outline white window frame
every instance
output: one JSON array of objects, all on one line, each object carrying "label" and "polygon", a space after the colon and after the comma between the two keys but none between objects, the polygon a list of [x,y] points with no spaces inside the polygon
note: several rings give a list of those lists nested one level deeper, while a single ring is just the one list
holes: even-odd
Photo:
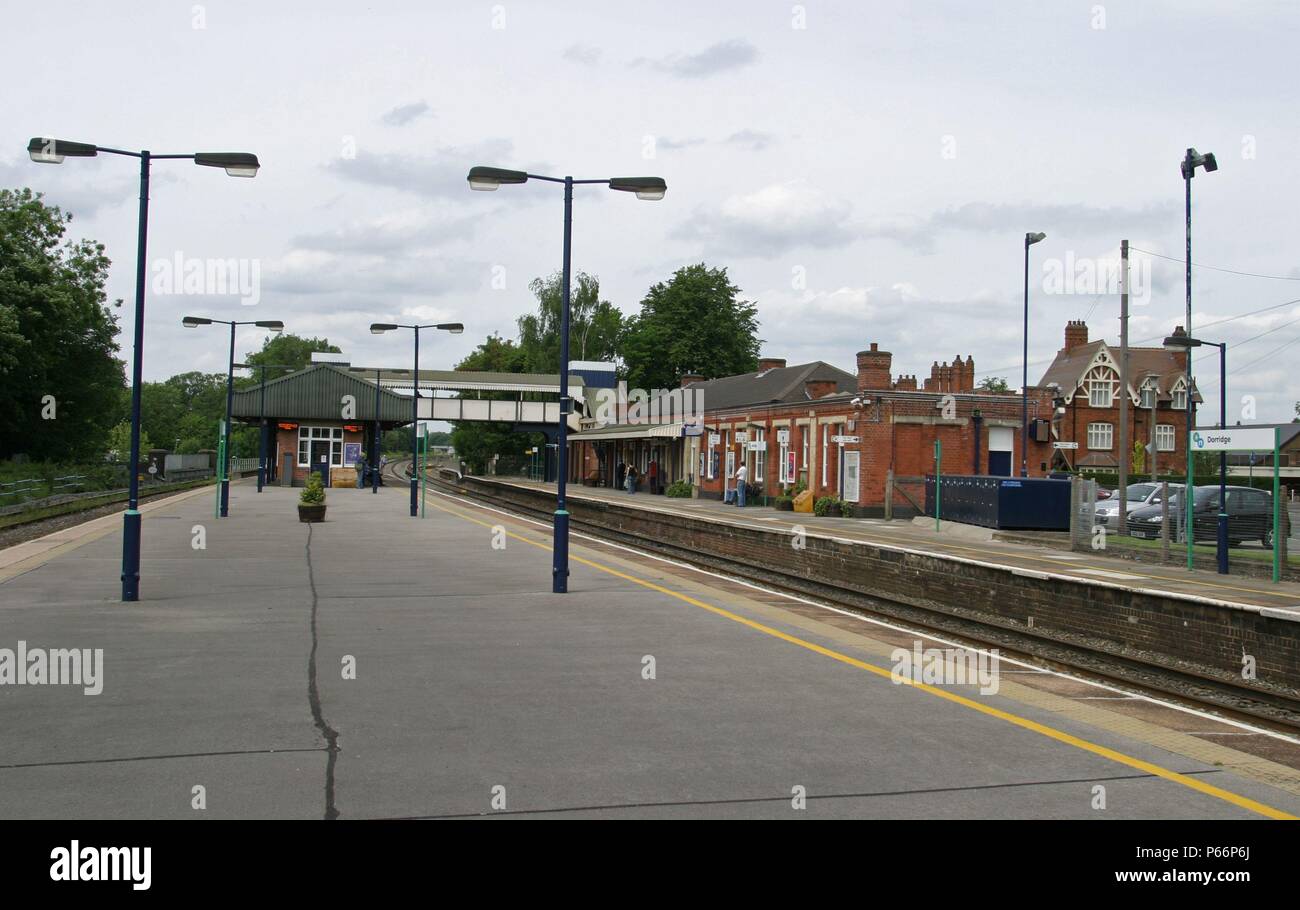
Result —
[{"label": "white window frame", "polygon": [[[749,478],[748,482],[761,485],[763,482],[766,463],[766,447],[756,449],[754,461],[755,467],[752,478]],[[765,442],[765,429],[756,429],[754,432],[756,442]]]},{"label": "white window frame", "polygon": [[1187,390],[1184,386],[1183,388],[1175,388],[1172,393],[1172,409],[1176,411],[1186,411],[1188,402],[1187,395]]},{"label": "white window frame", "polygon": [[342,427],[328,427],[300,425],[298,439],[297,466],[305,468],[313,467],[311,460],[312,443],[318,441],[328,441],[330,445],[329,463],[331,467],[342,467],[344,433]]},{"label": "white window frame", "polygon": [[829,424],[822,424],[823,433],[821,443],[822,448],[821,455],[821,482],[820,486],[823,490],[827,484],[827,466],[828,434]]},{"label": "white window frame", "polygon": [[1099,408],[1110,408],[1113,404],[1113,383],[1109,380],[1095,380],[1089,380],[1088,386],[1090,407]]},{"label": "white window frame", "polygon": [[798,465],[796,466],[796,470],[807,470],[809,459],[809,428],[805,426],[800,428],[801,446],[801,457]]},{"label": "white window frame", "polygon": [[[1108,451],[1113,449],[1114,443],[1114,425],[1108,422],[1090,422],[1087,426],[1087,446],[1089,450],[1098,451]],[[1100,444],[1100,440],[1104,436],[1105,444]]]},{"label": "white window frame", "polygon": [[1158,400],[1158,387],[1157,382],[1153,379],[1148,379],[1143,384],[1140,390],[1139,403],[1140,407],[1146,409],[1154,409]]},{"label": "white window frame", "polygon": [[1176,433],[1174,424],[1156,424],[1156,450],[1159,452],[1172,452],[1176,450]]}]

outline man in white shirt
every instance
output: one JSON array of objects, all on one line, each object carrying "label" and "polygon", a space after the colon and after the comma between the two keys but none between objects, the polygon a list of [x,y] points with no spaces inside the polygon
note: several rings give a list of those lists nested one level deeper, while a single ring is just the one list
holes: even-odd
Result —
[{"label": "man in white shirt", "polygon": [[745,503],[747,472],[747,466],[742,462],[735,475],[736,487],[736,501],[738,506],[744,507]]}]

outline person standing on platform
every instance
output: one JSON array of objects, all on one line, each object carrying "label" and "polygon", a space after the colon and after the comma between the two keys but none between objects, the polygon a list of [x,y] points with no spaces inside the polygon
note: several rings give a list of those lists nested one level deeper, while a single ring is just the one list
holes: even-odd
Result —
[{"label": "person standing on platform", "polygon": [[629,494],[634,494],[636,490],[637,473],[634,466],[629,465],[627,468],[626,481],[626,489]]},{"label": "person standing on platform", "polygon": [[648,466],[648,491],[652,494],[657,493],[658,475],[658,467],[657,460],[652,458]]},{"label": "person standing on platform", "polygon": [[735,474],[736,488],[736,504],[741,507],[745,507],[746,494],[747,467],[743,461]]}]

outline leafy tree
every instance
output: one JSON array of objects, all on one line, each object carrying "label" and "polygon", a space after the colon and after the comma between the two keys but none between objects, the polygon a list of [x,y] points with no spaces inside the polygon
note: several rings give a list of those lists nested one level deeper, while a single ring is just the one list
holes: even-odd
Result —
[{"label": "leafy tree", "polygon": [[621,340],[629,387],[647,389],[677,387],[682,374],[695,373],[711,378],[755,371],[761,342],[757,335],[756,306],[739,298],[740,289],[730,283],[725,268],[709,268],[702,263],[680,268],[668,282],[653,285],[641,303],[641,312],[627,320]]},{"label": "leafy tree", "polygon": [[[579,271],[571,285],[570,302],[570,356],[572,360],[587,360],[614,361],[623,320],[622,313],[608,301],[600,299],[599,279]],[[558,272],[545,279],[535,278],[529,287],[538,300],[537,312],[520,317],[517,321],[520,348],[524,353],[527,372],[558,373],[560,357],[560,330],[563,296],[563,272]]]},{"label": "leafy tree", "polygon": [[74,460],[102,455],[109,431],[124,416],[124,365],[115,358],[117,323],[104,290],[110,264],[101,243],[65,240],[66,226],[73,216],[43,202],[40,194],[27,190],[0,190],[0,458],[22,452],[36,459]]},{"label": "leafy tree", "polygon": [[1011,390],[1005,377],[986,377],[977,384],[977,389],[983,391],[997,393],[1005,393]]},{"label": "leafy tree", "polygon": [[[107,441],[107,453],[119,462],[129,462],[130,446],[130,433],[131,425],[129,420],[124,420],[110,429]],[[139,442],[141,459],[143,461],[153,446],[147,434],[142,428]]]},{"label": "leafy tree", "polygon": [[[461,459],[465,461],[471,472],[482,473],[493,456],[499,456],[498,466],[501,471],[511,471],[525,462],[524,450],[540,442],[544,434],[515,432],[509,423],[466,422],[453,422],[452,443]],[[456,366],[456,370],[511,372],[516,373],[527,372],[527,355],[521,346],[492,334]],[[510,397],[513,393],[486,393],[496,398]],[[558,370],[558,364],[551,369]]]},{"label": "leafy tree", "polygon": [[[329,353],[341,353],[341,349],[329,342],[327,338],[303,337],[289,333],[268,336],[259,351],[246,355],[241,362],[254,365],[267,364],[287,365],[295,371],[303,369],[311,363],[311,355],[316,352]],[[236,382],[237,387],[255,386],[260,382],[261,370],[252,370],[250,375],[237,377]],[[267,380],[286,374],[291,370],[277,370],[267,369]]]},{"label": "leafy tree", "polygon": [[[225,418],[226,374],[192,371],[175,375],[162,382],[144,383],[141,392],[142,428],[164,447],[187,453],[217,448],[219,421]],[[232,435],[232,453],[243,456],[254,454],[256,450],[256,428],[237,428]],[[251,441],[243,438],[251,434]]]}]

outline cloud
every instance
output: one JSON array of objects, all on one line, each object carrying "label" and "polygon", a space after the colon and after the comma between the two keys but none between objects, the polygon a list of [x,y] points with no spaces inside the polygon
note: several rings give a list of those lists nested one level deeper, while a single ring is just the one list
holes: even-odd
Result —
[{"label": "cloud", "polygon": [[512,143],[506,140],[488,140],[473,146],[440,148],[430,156],[413,156],[395,153],[358,153],[355,158],[340,158],[328,166],[329,170],[346,179],[369,185],[395,189],[427,197],[461,199],[468,193],[466,177],[470,167],[489,162],[507,167],[512,154]]},{"label": "cloud", "polygon": [[634,66],[645,65],[681,78],[704,78],[723,72],[748,66],[756,62],[759,56],[757,49],[745,40],[734,39],[715,44],[695,54],[673,54],[658,59],[638,58],[632,62]]},{"label": "cloud", "polygon": [[[99,160],[73,159],[63,165],[39,165],[24,159],[17,163],[0,162],[0,187],[14,189],[29,187],[43,195],[45,204],[58,207],[65,213],[71,213],[75,220],[65,236],[70,239],[77,239],[76,226],[77,220],[87,220],[104,208],[139,201],[139,178],[131,175],[139,168],[125,167],[127,174],[104,172]],[[159,172],[151,177],[153,183],[171,182],[176,178]]]},{"label": "cloud", "polygon": [[468,239],[488,213],[484,211],[465,215],[451,215],[444,211],[432,216],[425,212],[408,210],[391,213],[375,219],[351,221],[333,230],[299,235],[292,239],[294,249],[332,253],[352,253],[381,255],[400,254],[413,249],[436,247],[447,243]]},{"label": "cloud", "polygon": [[930,217],[930,227],[937,230],[963,230],[983,232],[1011,230],[1020,231],[1057,229],[1080,233],[1113,232],[1120,224],[1127,230],[1164,227],[1172,219],[1176,221],[1181,210],[1177,204],[1171,201],[1148,205],[1140,210],[1115,207],[1098,207],[1080,203],[1054,204],[974,202],[936,213]]},{"label": "cloud", "polygon": [[704,138],[693,137],[679,140],[668,137],[660,137],[656,139],[656,146],[661,149],[672,150],[682,149],[701,145],[705,143]]},{"label": "cloud", "polygon": [[707,246],[713,253],[744,256],[774,256],[799,247],[832,248],[847,245],[855,236],[848,223],[851,207],[844,199],[830,197],[801,180],[767,186],[751,194],[731,197],[714,210],[697,208],[691,218],[672,233],[675,238]]},{"label": "cloud", "polygon": [[724,144],[743,146],[755,151],[762,151],[772,144],[774,137],[768,133],[749,129],[745,129],[735,133],[723,140]]},{"label": "cloud", "polygon": [[392,108],[380,117],[382,123],[391,126],[403,126],[432,111],[430,107],[424,100]]},{"label": "cloud", "polygon": [[600,49],[591,45],[575,44],[565,49],[562,55],[563,59],[586,66],[595,66],[599,61],[602,53]]}]

